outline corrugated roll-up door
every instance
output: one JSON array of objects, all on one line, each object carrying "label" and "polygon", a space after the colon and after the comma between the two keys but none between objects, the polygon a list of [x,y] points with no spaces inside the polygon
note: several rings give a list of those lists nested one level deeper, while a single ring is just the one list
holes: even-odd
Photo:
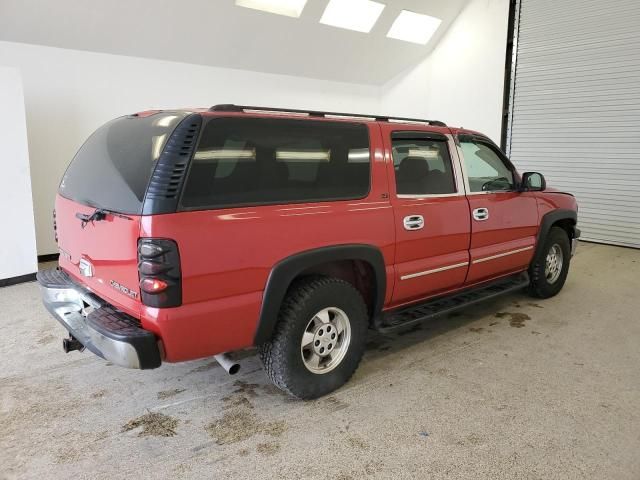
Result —
[{"label": "corrugated roll-up door", "polygon": [[594,241],[640,248],[640,0],[520,0],[516,42],[516,65],[507,137],[507,152],[520,171],[539,171],[545,175],[548,185],[574,193],[579,201],[579,223],[584,239]]}]

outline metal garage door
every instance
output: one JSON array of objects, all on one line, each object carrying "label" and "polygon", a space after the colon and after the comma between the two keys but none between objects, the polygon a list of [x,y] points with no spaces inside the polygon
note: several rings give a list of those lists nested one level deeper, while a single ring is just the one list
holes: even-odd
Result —
[{"label": "metal garage door", "polygon": [[521,171],[542,171],[550,186],[574,192],[579,202],[579,223],[583,233],[583,239],[640,248],[640,0],[521,0],[516,12],[520,19],[515,35],[515,77],[512,81],[512,94],[506,146],[511,158]]}]

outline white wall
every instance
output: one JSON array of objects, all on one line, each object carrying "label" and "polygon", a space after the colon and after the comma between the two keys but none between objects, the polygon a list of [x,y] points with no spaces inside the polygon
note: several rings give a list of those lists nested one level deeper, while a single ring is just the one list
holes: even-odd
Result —
[{"label": "white wall", "polygon": [[22,81],[18,69],[0,67],[0,153],[0,167],[2,171],[2,198],[0,202],[0,220],[2,224],[0,239],[0,280],[36,272],[37,268],[36,249],[29,161]]},{"label": "white wall", "polygon": [[205,107],[218,103],[232,103],[376,113],[379,103],[379,89],[375,87],[211,67],[5,42],[0,42],[0,64],[19,68],[24,81],[38,251],[41,255],[57,252],[52,232],[52,207],[59,180],[72,157],[89,134],[106,121],[121,115],[154,108]]},{"label": "white wall", "polygon": [[400,75],[385,86],[381,101],[381,110],[394,115],[437,119],[453,126],[463,126],[486,134],[499,144],[501,131],[504,75],[509,0],[471,0],[459,15],[428,58],[411,70]]},{"label": "white wall", "polygon": [[51,229],[51,213],[58,182],[71,158],[88,135],[104,122],[121,115],[154,108],[199,107],[220,103],[237,103],[385,114],[442,120],[453,126],[462,126],[483,132],[499,143],[500,137],[503,82],[508,13],[508,0],[470,0],[431,54],[414,68],[401,74],[383,87],[377,87],[178,63],[6,42],[0,42],[0,64],[20,68],[24,83],[38,253],[47,254],[57,252]]}]

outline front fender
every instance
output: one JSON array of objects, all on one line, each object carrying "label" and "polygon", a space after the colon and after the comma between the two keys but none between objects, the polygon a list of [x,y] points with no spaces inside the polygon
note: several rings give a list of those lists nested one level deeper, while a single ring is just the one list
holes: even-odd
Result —
[{"label": "front fender", "polygon": [[556,209],[547,213],[542,217],[537,237],[536,248],[533,260],[534,262],[540,259],[540,256],[544,253],[542,249],[544,241],[553,225],[562,221],[569,221],[572,230],[571,234],[571,238],[575,238],[579,235],[576,227],[577,221],[577,213],[575,210],[561,209]]}]

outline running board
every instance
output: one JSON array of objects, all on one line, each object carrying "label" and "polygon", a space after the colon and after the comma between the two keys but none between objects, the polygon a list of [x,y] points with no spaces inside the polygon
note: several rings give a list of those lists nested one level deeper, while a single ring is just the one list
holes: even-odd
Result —
[{"label": "running board", "polygon": [[524,272],[513,276],[498,280],[480,287],[475,287],[449,296],[437,298],[418,305],[407,307],[384,314],[377,330],[384,333],[421,322],[447,314],[485,300],[497,297],[501,295],[522,289],[529,284],[528,273]]}]

